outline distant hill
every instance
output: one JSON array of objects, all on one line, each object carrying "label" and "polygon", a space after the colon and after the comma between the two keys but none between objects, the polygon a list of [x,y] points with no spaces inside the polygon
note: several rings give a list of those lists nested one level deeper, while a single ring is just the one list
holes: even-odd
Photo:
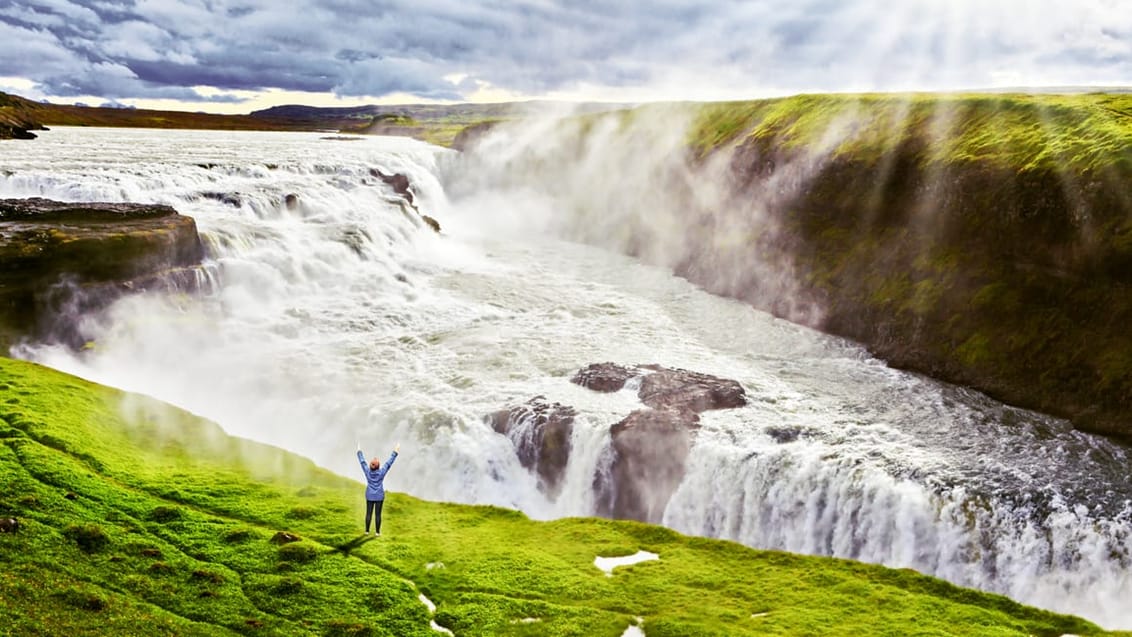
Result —
[{"label": "distant hill", "polygon": [[528,101],[524,102],[445,104],[368,105],[353,107],[317,107],[301,105],[282,105],[252,112],[249,116],[266,120],[283,121],[301,125],[332,124],[342,127],[379,117],[393,115],[408,117],[418,121],[448,120],[473,122],[494,119],[508,119],[557,110],[575,109],[581,112],[595,112],[627,108],[629,104],[597,103],[569,104],[562,102],[542,101]]},{"label": "distant hill", "polygon": [[36,102],[18,96],[0,93],[0,137],[10,137],[12,129],[36,130],[45,125],[193,129],[244,130],[311,130],[311,128],[245,115],[225,115],[178,111],[61,105]]},{"label": "distant hill", "polygon": [[299,105],[283,105],[252,112],[249,116],[289,127],[303,129],[337,130],[343,133],[371,135],[395,135],[412,137],[443,146],[454,146],[461,131],[475,126],[482,130],[484,126],[497,122],[556,112],[594,113],[627,108],[632,105],[612,103],[573,103],[541,101],[507,102],[508,103],[439,105],[430,104],[370,105],[354,107],[318,107]]},{"label": "distant hill", "polygon": [[0,138],[35,138],[29,131],[42,129],[46,125],[188,129],[333,131],[356,134],[376,134],[410,136],[441,145],[450,145],[460,131],[472,125],[518,118],[538,113],[569,109],[584,113],[606,111],[628,107],[623,104],[572,104],[543,101],[479,104],[433,105],[420,104],[372,105],[353,107],[319,107],[299,105],[286,105],[255,111],[247,115],[223,115],[192,112],[53,104],[37,102],[18,96],[0,93]]}]

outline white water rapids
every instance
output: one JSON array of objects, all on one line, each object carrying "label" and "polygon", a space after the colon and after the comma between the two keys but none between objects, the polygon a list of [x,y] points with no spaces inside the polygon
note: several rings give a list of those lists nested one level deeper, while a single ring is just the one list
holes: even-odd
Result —
[{"label": "white water rapids", "polygon": [[[502,195],[449,201],[441,185],[451,151],[392,137],[335,142],[314,134],[59,128],[33,141],[0,144],[0,196],[166,203],[195,218],[207,244],[214,287],[200,295],[156,294],[128,297],[82,325],[94,348],[78,354],[59,347],[25,346],[15,353],[109,385],[154,396],[212,419],[231,433],[282,446],[356,479],[355,443],[382,457],[399,441],[403,450],[385,485],[423,498],[518,507],[537,519],[592,513],[592,482],[612,424],[640,405],[631,390],[601,395],[568,382],[574,371],[592,362],[658,363],[738,380],[751,398],[746,408],[704,413],[685,478],[666,510],[664,524],[686,533],[734,539],[750,546],[853,558],[921,571],[1054,610],[1081,615],[1110,628],[1132,628],[1132,491],[1127,449],[1073,431],[1062,421],[996,404],[978,394],[887,368],[858,347],[708,294],[667,272],[619,255],[512,228],[525,211]],[[552,503],[538,491],[535,476],[519,465],[512,443],[483,422],[484,415],[540,394],[579,411],[563,492]],[[444,233],[436,236],[370,169],[407,174],[422,212],[439,219]]]}]

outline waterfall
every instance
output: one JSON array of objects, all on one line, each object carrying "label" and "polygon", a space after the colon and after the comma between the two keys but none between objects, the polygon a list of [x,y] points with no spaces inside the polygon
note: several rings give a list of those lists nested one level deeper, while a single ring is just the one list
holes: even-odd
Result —
[{"label": "waterfall", "polygon": [[[703,413],[682,481],[665,510],[663,523],[682,532],[735,540],[751,546],[837,556],[914,569],[1115,627],[1132,627],[1132,614],[1122,602],[1132,594],[1132,496],[1127,449],[1074,431],[1063,421],[1003,406],[978,394],[887,368],[858,347],[699,290],[663,267],[554,237],[554,201],[529,185],[445,193],[445,172],[462,169],[445,150],[407,139],[323,140],[316,134],[56,128],[32,143],[6,148],[0,196],[166,203],[195,218],[207,246],[210,281],[198,295],[145,293],[124,298],[79,325],[94,346],[83,352],[26,343],[14,353],[110,385],[151,395],[214,420],[228,432],[285,447],[343,475],[359,478],[354,446],[381,457],[401,442],[401,456],[386,480],[387,488],[431,499],[515,507],[540,519],[593,513],[595,476],[609,477],[609,427],[641,405],[633,386],[607,395],[579,387],[568,379],[591,362],[654,363],[735,379],[748,393],[747,407]],[[537,396],[575,409],[570,451],[555,494],[544,493],[535,470],[522,466],[513,439],[495,431],[485,417]],[[439,236],[373,170],[407,175],[420,211],[440,221]],[[587,193],[587,206],[601,205],[596,192]]]}]

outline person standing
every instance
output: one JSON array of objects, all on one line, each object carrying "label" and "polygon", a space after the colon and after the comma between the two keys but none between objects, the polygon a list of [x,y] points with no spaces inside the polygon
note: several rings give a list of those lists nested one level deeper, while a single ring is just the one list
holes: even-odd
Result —
[{"label": "person standing", "polygon": [[385,496],[383,481],[386,474],[391,467],[399,452],[399,443],[395,448],[388,460],[382,465],[376,456],[367,463],[359,443],[357,452],[357,456],[363,472],[366,478],[367,486],[365,494],[366,500],[365,534],[369,534],[370,520],[375,518],[374,535],[380,536],[383,503]]}]

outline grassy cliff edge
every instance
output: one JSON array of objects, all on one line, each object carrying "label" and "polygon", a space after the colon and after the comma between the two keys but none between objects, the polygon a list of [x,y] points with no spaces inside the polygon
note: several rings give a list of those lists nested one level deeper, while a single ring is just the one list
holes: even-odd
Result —
[{"label": "grassy cliff edge", "polygon": [[[0,516],[18,518],[20,530],[0,535],[5,577],[0,578],[0,633],[15,635],[233,635],[436,635],[430,621],[461,635],[616,635],[641,616],[647,635],[1050,635],[1103,633],[1087,621],[1026,607],[1005,598],[958,587],[911,572],[839,560],[754,550],[729,542],[686,537],[660,527],[592,518],[537,522],[505,509],[426,502],[395,492],[386,503],[386,538],[361,537],[361,484],[329,473],[281,449],[228,436],[213,424],[156,401],[106,388],[29,363],[0,358]],[[658,553],[660,560],[616,569],[610,578],[593,566],[595,556],[629,555],[639,549]],[[294,533],[300,541],[279,544],[272,542],[278,532]],[[422,594],[437,605],[434,613],[419,599]],[[402,464],[426,460],[404,456]]]},{"label": "grassy cliff edge", "polygon": [[818,300],[824,315],[816,327],[860,341],[894,364],[982,390],[1004,401],[1070,418],[1080,429],[1132,439],[1127,407],[1132,396],[1132,341],[1125,328],[1132,316],[1132,200],[1126,188],[1132,180],[1132,95],[804,96],[775,102],[708,106],[700,112],[691,143],[703,153],[730,152],[737,197],[764,196],[768,175],[806,165],[801,188],[774,196],[769,206],[782,225],[773,248],[789,254],[805,290]]}]

